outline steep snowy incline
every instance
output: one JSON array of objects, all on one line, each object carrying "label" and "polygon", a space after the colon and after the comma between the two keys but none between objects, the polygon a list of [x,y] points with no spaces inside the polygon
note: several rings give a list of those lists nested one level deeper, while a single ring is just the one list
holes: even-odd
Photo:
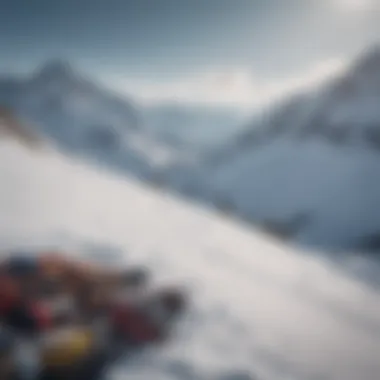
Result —
[{"label": "steep snowy incline", "polygon": [[192,308],[179,328],[175,339],[162,351],[150,351],[116,367],[114,373],[115,379],[153,379],[208,380],[281,379],[378,380],[380,373],[380,296],[362,284],[346,277],[319,261],[266,240],[262,236],[211,213],[196,208],[131,182],[94,171],[52,153],[32,153],[14,143],[3,140],[0,144],[0,241],[3,248],[13,245],[61,243],[70,248],[76,248],[76,240],[112,245],[126,251],[125,260],[146,265],[154,270],[158,281],[182,282],[189,288],[193,301]]}]

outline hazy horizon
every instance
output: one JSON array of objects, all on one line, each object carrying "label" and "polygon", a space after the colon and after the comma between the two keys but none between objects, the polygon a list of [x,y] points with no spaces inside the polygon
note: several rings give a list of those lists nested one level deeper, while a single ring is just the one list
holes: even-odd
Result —
[{"label": "hazy horizon", "polygon": [[376,11],[380,9],[375,0],[265,0],[237,0],[233,2],[227,0],[187,1],[178,2],[171,0],[110,1],[93,0],[54,2],[43,0],[4,1],[0,17],[0,24],[3,31],[0,36],[0,46],[4,55],[0,65],[0,72],[28,72],[48,60],[57,58],[67,60],[79,69],[121,93],[132,94],[140,100],[151,102],[176,100],[192,103],[253,107],[300,87],[316,83],[340,70],[354,57],[377,41],[380,25]]}]

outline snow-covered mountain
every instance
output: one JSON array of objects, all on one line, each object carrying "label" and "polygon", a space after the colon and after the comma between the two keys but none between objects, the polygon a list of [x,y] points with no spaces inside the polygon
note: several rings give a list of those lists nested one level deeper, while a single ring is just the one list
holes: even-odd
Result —
[{"label": "snow-covered mountain", "polygon": [[163,165],[178,154],[178,150],[159,141],[142,129],[141,109],[130,99],[125,99],[117,96],[110,91],[102,88],[75,71],[69,64],[63,61],[57,60],[49,62],[39,69],[29,77],[19,78],[4,77],[0,79],[0,106],[9,108],[17,117],[22,119],[28,125],[32,125],[47,136],[54,140],[57,145],[65,150],[106,164],[116,169],[122,170],[142,178],[149,178],[159,165]]},{"label": "snow-covered mountain", "polygon": [[[379,351],[380,347],[380,297],[374,289],[334,268],[324,261],[265,239],[263,235],[206,211],[145,187],[134,181],[89,168],[56,152],[30,151],[16,142],[0,140],[0,248],[3,253],[9,248],[54,247],[91,255],[94,248],[98,243],[108,260],[112,259],[120,263],[141,264],[152,270],[154,284],[181,284],[188,290],[192,302],[188,313],[178,326],[169,344],[160,349],[154,348],[138,355],[127,358],[110,371],[106,379],[209,380],[314,380],[318,379],[341,380],[378,380],[380,375]],[[368,264],[374,270],[371,260]]]},{"label": "snow-covered mountain", "polygon": [[331,248],[358,248],[379,249],[380,217],[380,178],[378,174],[380,167],[380,48],[375,48],[362,56],[347,70],[332,81],[310,91],[290,98],[277,105],[262,119],[251,124],[238,138],[212,155],[199,169],[196,177],[193,181],[199,196],[209,200],[232,212],[272,230],[307,244]]}]

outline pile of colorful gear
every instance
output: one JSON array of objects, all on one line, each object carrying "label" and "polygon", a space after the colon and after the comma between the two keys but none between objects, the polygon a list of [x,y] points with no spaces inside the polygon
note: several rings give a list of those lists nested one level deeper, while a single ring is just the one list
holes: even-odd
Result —
[{"label": "pile of colorful gear", "polygon": [[35,255],[10,253],[0,264],[0,380],[41,380],[56,379],[61,380],[100,379],[104,371],[110,364],[124,353],[134,351],[153,344],[161,344],[168,340],[175,322],[187,306],[187,300],[184,293],[176,287],[151,289],[149,272],[141,268],[114,269],[77,259],[61,253],[39,253]]}]

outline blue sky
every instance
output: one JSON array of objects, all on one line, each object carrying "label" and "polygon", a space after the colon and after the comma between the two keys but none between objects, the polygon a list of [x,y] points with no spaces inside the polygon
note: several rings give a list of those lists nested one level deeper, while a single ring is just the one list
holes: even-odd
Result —
[{"label": "blue sky", "polygon": [[95,75],[110,86],[122,91],[136,93],[145,98],[169,97],[190,98],[199,96],[200,100],[231,101],[242,102],[252,97],[267,98],[295,86],[318,80],[339,68],[353,56],[374,42],[380,33],[380,9],[377,0],[10,0],[0,0],[0,25],[1,71],[28,71],[50,58],[66,58],[81,69]]}]

